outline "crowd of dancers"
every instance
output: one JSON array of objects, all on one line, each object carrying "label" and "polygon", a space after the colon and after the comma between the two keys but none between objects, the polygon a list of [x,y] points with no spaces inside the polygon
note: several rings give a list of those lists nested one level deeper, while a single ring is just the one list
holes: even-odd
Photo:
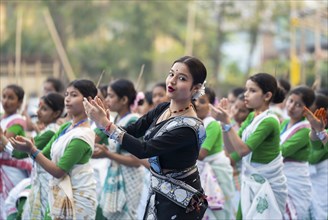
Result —
[{"label": "crowd of dancers", "polygon": [[226,97],[219,100],[214,89],[206,85],[206,68],[198,58],[185,56],[174,61],[168,72],[165,82],[156,84],[151,91],[137,92],[134,85],[129,79],[118,79],[98,87],[89,79],[78,79],[69,83],[65,89],[60,79],[48,78],[43,84],[43,95],[38,100],[38,106],[35,116],[23,106],[24,88],[15,84],[6,85],[1,92],[2,109],[0,135],[0,219],[180,219],[328,219],[328,146],[327,125],[328,95],[325,89],[315,91],[306,85],[291,88],[287,80],[278,79],[267,73],[258,73],[250,76],[243,87],[232,89]]}]

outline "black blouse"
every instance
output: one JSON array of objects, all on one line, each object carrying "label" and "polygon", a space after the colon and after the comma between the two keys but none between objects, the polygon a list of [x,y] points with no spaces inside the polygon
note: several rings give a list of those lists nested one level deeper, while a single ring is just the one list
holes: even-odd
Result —
[{"label": "black blouse", "polygon": [[[181,127],[168,132],[164,132],[161,136],[153,137],[156,133],[167,121],[163,121],[157,124],[156,122],[161,114],[169,107],[169,103],[162,103],[134,123],[124,128],[127,132],[124,136],[122,142],[122,147],[132,154],[141,159],[155,156],[159,156],[161,168],[166,169],[174,169],[178,170],[187,168],[195,164],[199,154],[197,134],[192,127]],[[145,136],[147,130],[151,131]],[[144,136],[143,140],[137,139]],[[173,118],[171,118],[167,120],[173,120]]]}]

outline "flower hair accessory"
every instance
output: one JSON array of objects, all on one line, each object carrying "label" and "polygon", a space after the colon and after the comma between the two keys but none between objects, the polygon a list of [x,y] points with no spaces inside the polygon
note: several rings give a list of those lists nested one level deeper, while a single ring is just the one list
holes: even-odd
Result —
[{"label": "flower hair accessory", "polygon": [[204,81],[201,87],[192,97],[193,100],[195,100],[204,95],[205,93],[205,87],[206,81]]}]

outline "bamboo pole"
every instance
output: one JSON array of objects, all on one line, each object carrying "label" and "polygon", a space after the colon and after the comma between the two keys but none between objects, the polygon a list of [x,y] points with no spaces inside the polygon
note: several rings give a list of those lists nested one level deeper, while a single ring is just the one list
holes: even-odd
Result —
[{"label": "bamboo pole", "polygon": [[66,52],[64,48],[56,28],[51,15],[47,7],[45,11],[44,10],[44,15],[46,23],[52,38],[55,44],[56,49],[58,53],[63,66],[69,80],[70,81],[76,79],[76,78],[70,63]]},{"label": "bamboo pole", "polygon": [[188,5],[187,25],[186,39],[185,52],[186,55],[192,55],[193,53],[193,41],[195,25],[195,3],[194,1],[190,1]]},{"label": "bamboo pole", "polygon": [[103,70],[100,76],[96,85],[96,88],[98,88],[100,84],[102,79],[105,72],[105,70]]},{"label": "bamboo pole", "polygon": [[19,9],[17,10],[17,14],[16,33],[16,39],[15,58],[15,79],[17,84],[20,84],[21,80],[20,74],[21,70],[21,54],[22,36],[22,18],[23,16],[22,11],[23,10]]},{"label": "bamboo pole", "polygon": [[141,69],[139,73],[139,75],[137,80],[136,85],[135,87],[138,92],[139,87],[141,83],[141,80],[143,75],[145,64],[142,64]]}]

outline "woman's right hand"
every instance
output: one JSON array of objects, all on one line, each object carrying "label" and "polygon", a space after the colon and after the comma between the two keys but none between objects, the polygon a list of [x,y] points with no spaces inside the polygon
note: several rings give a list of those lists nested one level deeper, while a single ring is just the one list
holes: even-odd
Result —
[{"label": "woman's right hand", "polygon": [[224,98],[220,100],[219,104],[215,107],[212,105],[210,105],[211,111],[211,116],[215,118],[215,119],[220,121],[224,123],[225,124],[230,124],[230,120],[228,110],[228,100],[225,98]]},{"label": "woman's right hand", "polygon": [[320,131],[324,130],[325,127],[327,123],[326,114],[326,110],[323,108],[317,109],[313,114],[308,108],[304,107],[304,115],[307,119],[311,125],[311,126],[316,132],[320,132]]},{"label": "woman's right hand", "polygon": [[29,139],[25,137],[21,136],[16,136],[15,138],[13,137],[9,138],[9,142],[10,142],[14,149],[30,154],[31,153],[33,148],[34,148],[34,143]]},{"label": "woman's right hand", "polygon": [[85,98],[84,99],[83,104],[87,115],[90,119],[96,123],[97,127],[104,128],[109,124],[110,120],[109,121],[110,115],[110,110],[105,108],[105,107],[102,101],[99,97],[96,96],[94,99],[87,100],[89,99]]},{"label": "woman's right hand", "polygon": [[108,147],[107,149],[106,145],[102,144],[95,144],[95,148],[93,153],[92,158],[106,158],[109,152]]}]

